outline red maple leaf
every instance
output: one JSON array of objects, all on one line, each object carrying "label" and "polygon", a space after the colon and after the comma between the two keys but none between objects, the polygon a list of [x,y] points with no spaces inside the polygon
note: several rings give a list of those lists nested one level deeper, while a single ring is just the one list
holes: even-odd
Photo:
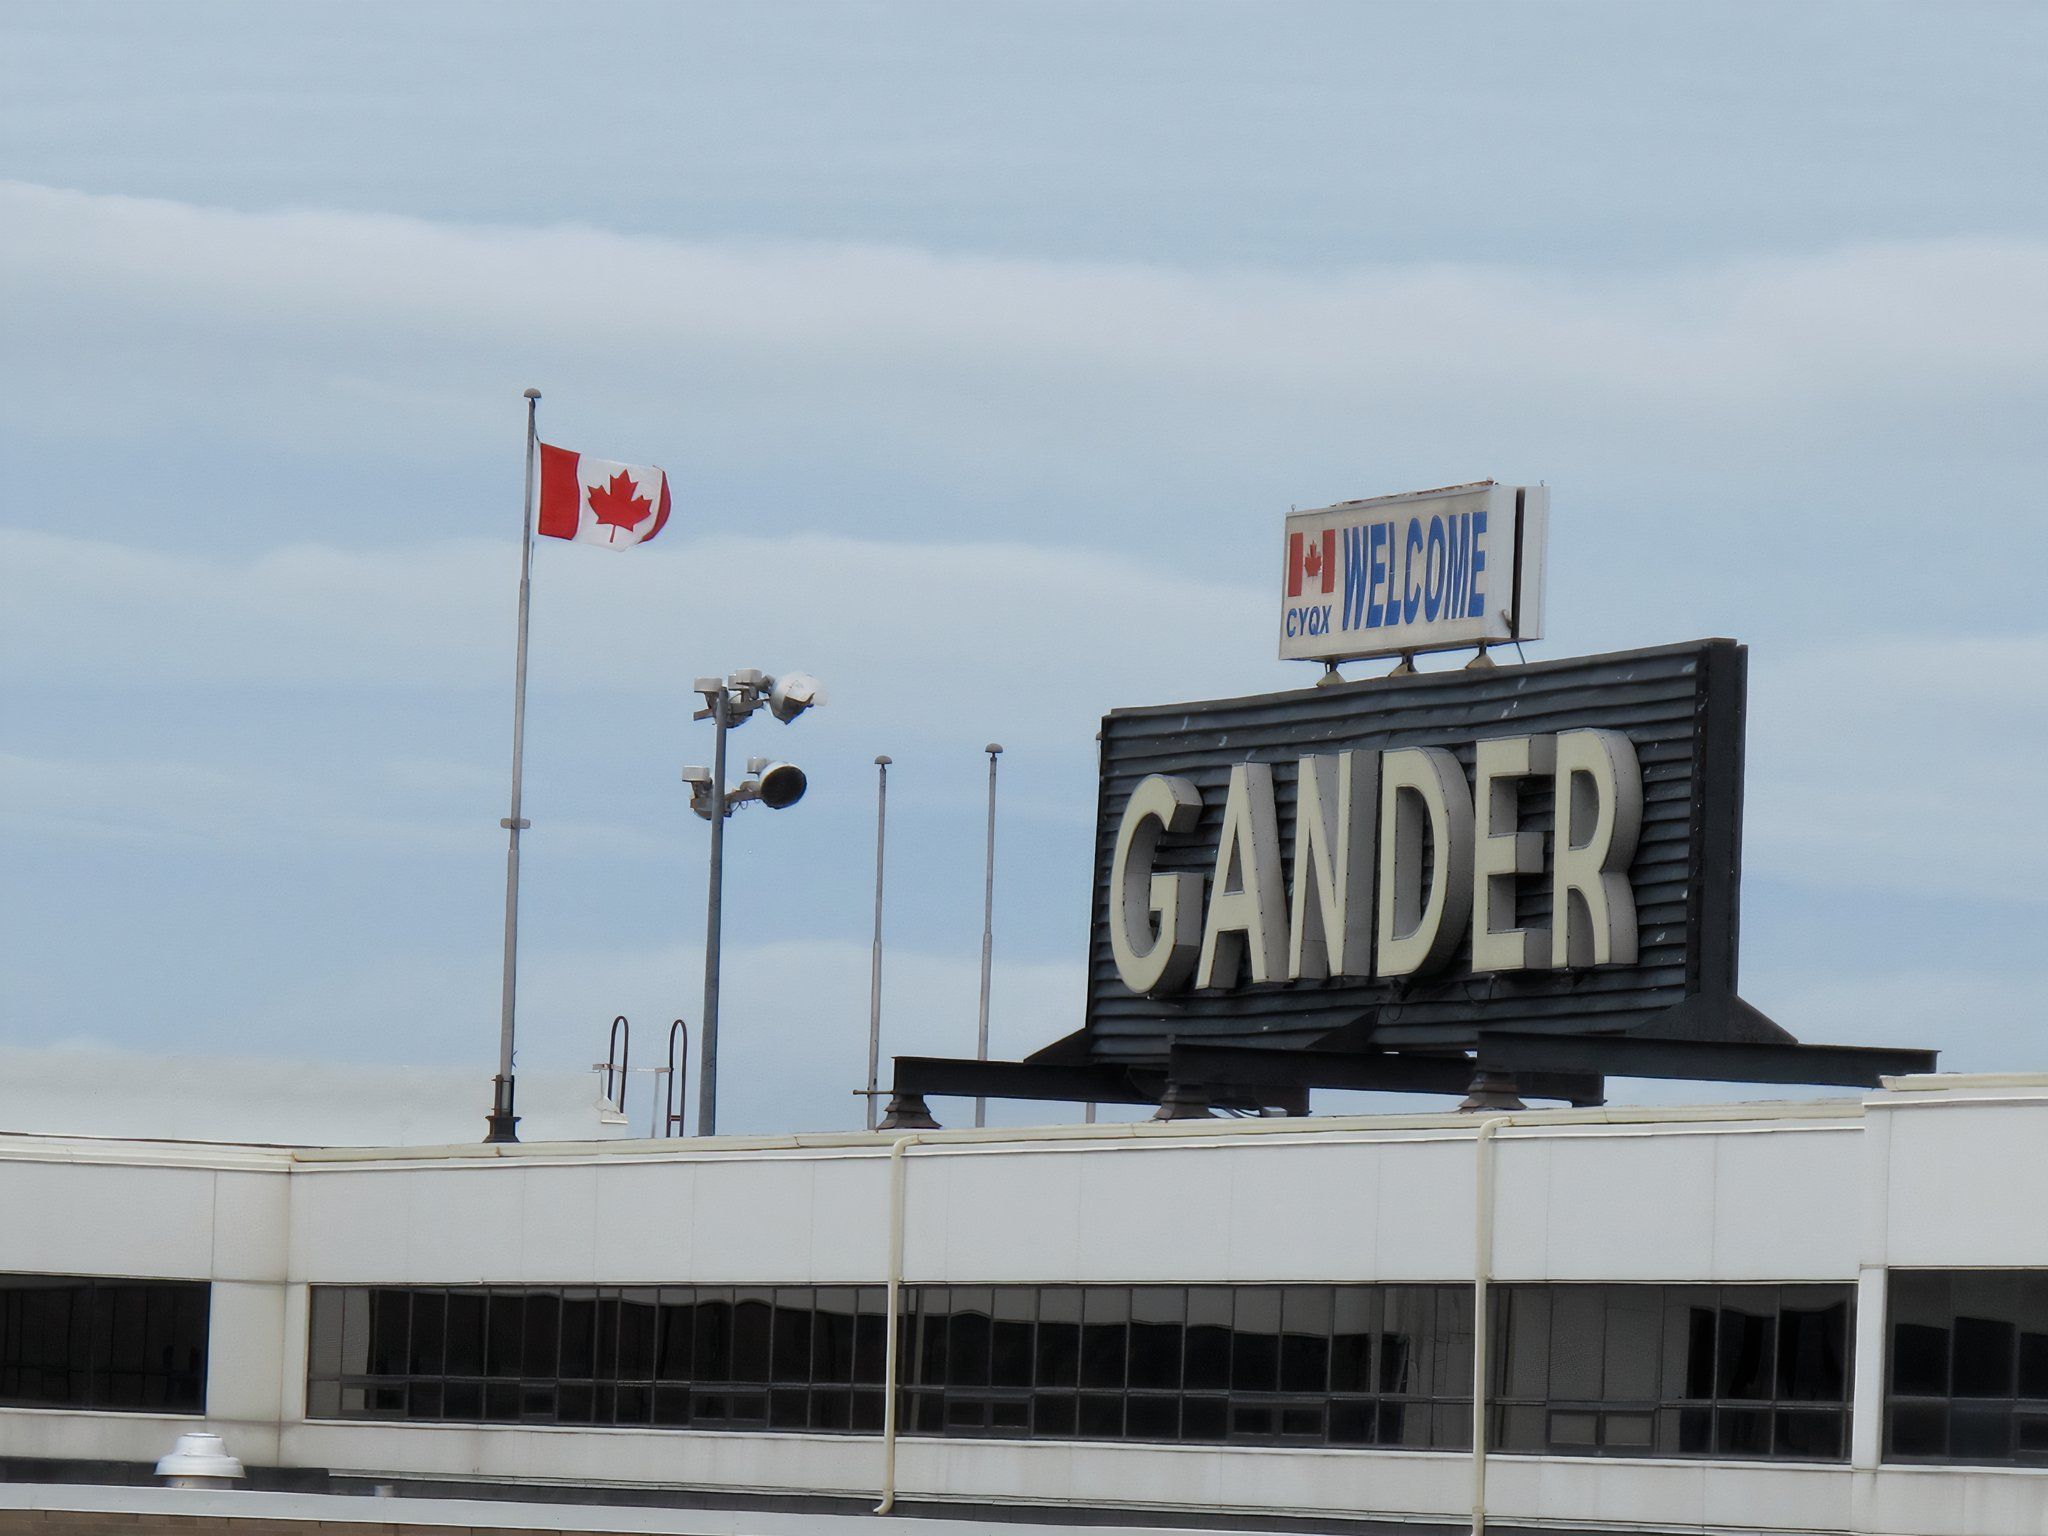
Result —
[{"label": "red maple leaf", "polygon": [[637,494],[637,486],[630,476],[622,471],[612,476],[607,486],[591,488],[587,494],[587,500],[597,523],[615,529],[634,530],[645,520],[652,510],[652,501]]},{"label": "red maple leaf", "polygon": [[1321,572],[1322,560],[1319,544],[1311,543],[1304,554],[1302,562],[1303,568],[1307,576],[1312,579],[1317,578]]}]

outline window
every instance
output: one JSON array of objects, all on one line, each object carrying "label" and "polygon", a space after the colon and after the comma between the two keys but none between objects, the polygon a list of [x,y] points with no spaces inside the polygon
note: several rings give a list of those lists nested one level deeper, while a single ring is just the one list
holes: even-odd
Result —
[{"label": "window", "polygon": [[[1472,1442],[1473,1290],[1464,1285],[903,1286],[898,1351],[901,1427],[907,1435],[1463,1450]],[[883,1427],[887,1317],[884,1286],[452,1287],[314,1287],[309,1354],[308,1416],[871,1434]],[[1837,1459],[1846,1456],[1852,1291],[1848,1286],[1504,1285],[1493,1290],[1491,1441],[1500,1449],[1564,1454]],[[2011,1345],[2002,1366],[1972,1358],[1970,1379],[1989,1387],[2048,1371],[2048,1352]]]},{"label": "window", "polygon": [[[1471,1294],[1465,1286],[904,1286],[900,1346],[903,1430],[911,1434],[1463,1448],[1470,1444]],[[307,1409],[309,1416],[870,1433],[882,1428],[887,1295],[884,1287],[458,1287],[314,1287],[312,1298]]]},{"label": "window", "polygon": [[1195,1286],[905,1287],[904,1426],[917,1434],[1465,1449],[1469,1446],[1472,1339],[1469,1286]]},{"label": "window", "polygon": [[1726,1286],[1559,1284],[1496,1286],[1491,1295],[1491,1444],[1503,1450],[1579,1455],[1636,1455],[1835,1460],[1846,1458],[1852,1289],[1842,1285]]},{"label": "window", "polygon": [[307,1411],[314,1418],[382,1418],[583,1425],[854,1431],[880,1430],[882,1415],[886,1290],[882,1287],[459,1287],[315,1287],[312,1292]]},{"label": "window", "polygon": [[1886,1460],[2048,1465],[2048,1270],[1919,1271],[1900,1270],[1890,1273],[1885,1441]]},{"label": "window", "polygon": [[123,1280],[72,1276],[0,1275],[0,1405],[175,1413],[204,1411],[210,1288],[205,1282]]}]

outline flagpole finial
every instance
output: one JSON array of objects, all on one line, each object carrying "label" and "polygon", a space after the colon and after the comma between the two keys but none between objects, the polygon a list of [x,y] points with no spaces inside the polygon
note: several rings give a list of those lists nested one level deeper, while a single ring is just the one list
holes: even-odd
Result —
[{"label": "flagpole finial", "polygon": [[529,387],[523,393],[525,398],[529,400],[537,400],[543,397],[539,389]]}]

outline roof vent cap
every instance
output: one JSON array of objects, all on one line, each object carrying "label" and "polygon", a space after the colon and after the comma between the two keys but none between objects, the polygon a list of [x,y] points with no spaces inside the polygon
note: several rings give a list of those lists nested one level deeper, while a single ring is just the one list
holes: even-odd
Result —
[{"label": "roof vent cap", "polygon": [[157,1462],[155,1472],[174,1488],[220,1489],[228,1487],[245,1476],[243,1463],[226,1453],[224,1441],[217,1434],[201,1431],[182,1434],[169,1454]]}]

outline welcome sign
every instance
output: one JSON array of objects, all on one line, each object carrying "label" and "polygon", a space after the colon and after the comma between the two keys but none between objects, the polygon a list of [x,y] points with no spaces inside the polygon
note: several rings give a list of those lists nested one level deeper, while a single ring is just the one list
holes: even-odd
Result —
[{"label": "welcome sign", "polygon": [[1541,637],[1548,492],[1543,486],[1505,486],[1490,481],[1293,512],[1286,519],[1280,658],[1334,661]]}]

